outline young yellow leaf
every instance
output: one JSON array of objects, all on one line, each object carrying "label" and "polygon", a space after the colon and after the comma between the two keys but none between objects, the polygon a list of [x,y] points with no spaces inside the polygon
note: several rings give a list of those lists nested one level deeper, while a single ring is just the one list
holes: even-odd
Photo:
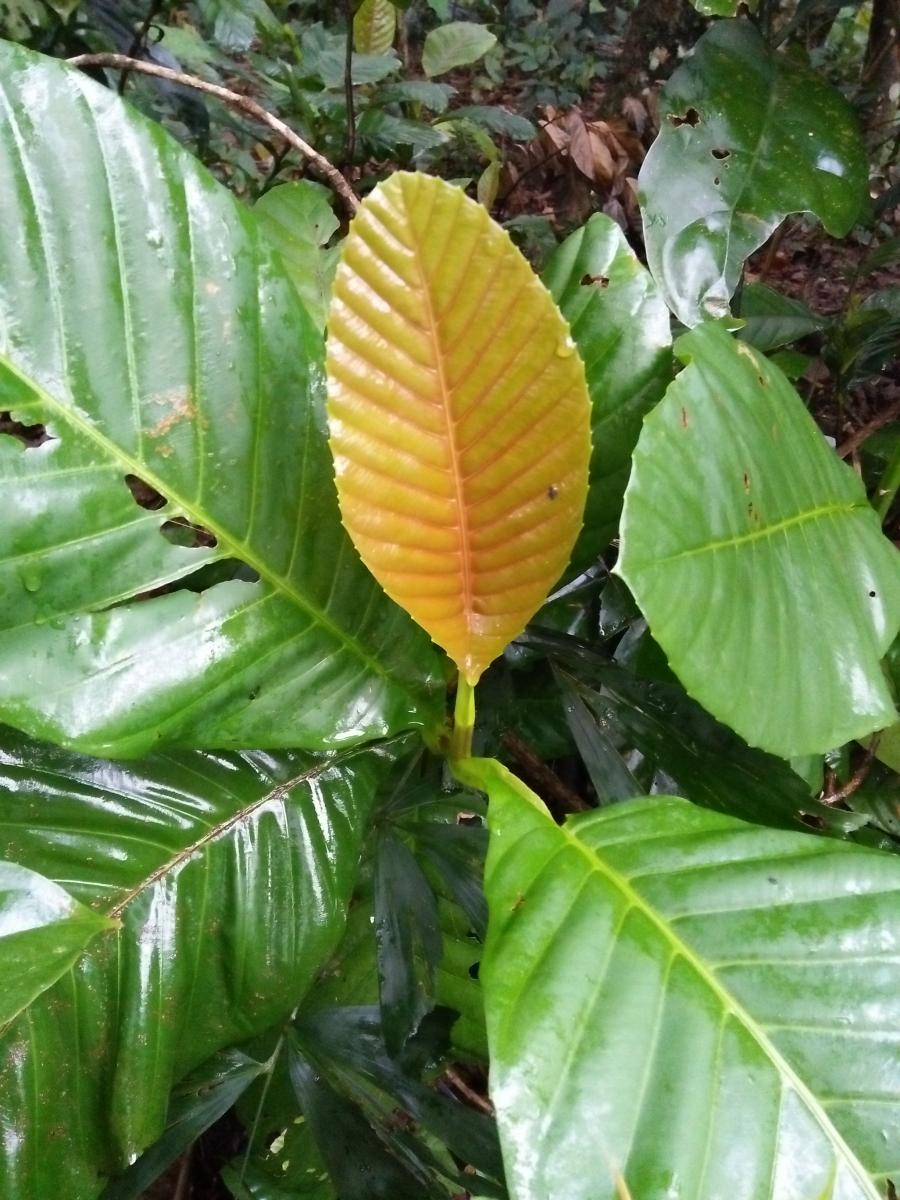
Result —
[{"label": "young yellow leaf", "polygon": [[386,53],[393,44],[396,31],[396,10],[391,0],[363,0],[353,19],[353,37],[355,50],[362,54],[380,55]]},{"label": "young yellow leaf", "polygon": [[582,521],[590,449],[589,404],[583,368],[563,318],[529,265],[481,205],[469,200],[460,189],[422,174],[397,173],[373,192],[354,219],[337,273],[329,319],[328,396],[330,433],[343,521],[363,560],[388,593],[449,653],[470,685],[524,627],[566,565]]}]

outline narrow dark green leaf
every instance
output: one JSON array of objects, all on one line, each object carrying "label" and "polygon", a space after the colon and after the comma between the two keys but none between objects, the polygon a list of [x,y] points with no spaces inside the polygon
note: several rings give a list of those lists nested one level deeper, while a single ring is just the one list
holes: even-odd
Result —
[{"label": "narrow dark green leaf", "polygon": [[392,1053],[398,1053],[434,1005],[435,972],[442,954],[442,942],[436,896],[411,851],[392,833],[386,831],[378,839],[375,858],[374,911],[381,1009],[386,1041]]},{"label": "narrow dark green leaf", "polygon": [[784,295],[761,283],[747,285],[741,293],[740,317],[745,322],[737,334],[738,338],[748,342],[760,350],[767,351],[786,345],[808,334],[822,329],[827,325],[827,320],[814,314],[802,303]]},{"label": "narrow dark green leaf", "polygon": [[627,767],[611,736],[612,728],[600,718],[593,716],[565,674],[556,672],[566,719],[600,804],[641,795],[642,790]]}]

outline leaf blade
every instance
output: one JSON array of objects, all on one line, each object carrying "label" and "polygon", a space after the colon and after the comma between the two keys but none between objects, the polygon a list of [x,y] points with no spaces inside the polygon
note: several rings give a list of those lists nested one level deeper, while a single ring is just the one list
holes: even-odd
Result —
[{"label": "leaf blade", "polygon": [[[365,202],[346,241],[335,284],[328,340],[329,422],[342,517],[364,561],[385,589],[452,656],[471,684],[523,627],[565,565],[582,516],[589,450],[588,404],[582,367],[563,321],[530,268],[483,209],[456,188],[426,176],[397,173]],[[563,432],[547,443],[550,425]]]},{"label": "leaf blade", "polygon": [[679,679],[697,700],[750,743],[786,758],[821,752],[893,722],[894,706],[879,664],[900,623],[900,560],[882,534],[859,479],[833,455],[794,391],[777,367],[745,343],[737,343],[719,326],[707,323],[683,337],[676,351],[688,364],[647,419],[637,448],[622,520],[622,551],[616,570],[629,586]]},{"label": "leaf blade", "polygon": [[[877,1130],[900,1119],[889,1066],[863,1081],[879,1055],[891,1054],[898,960],[882,948],[895,916],[900,867],[892,856],[806,835],[759,829],[667,797],[626,803],[576,819],[560,831],[536,799],[496,763],[474,759],[465,766],[490,789],[492,832],[488,885],[493,924],[482,972],[487,1001],[493,1085],[512,1196],[614,1200],[621,1179],[635,1196],[675,1186],[702,1200],[740,1186],[740,1195],[758,1199],[819,1194],[835,1178],[845,1195],[873,1200],[880,1194],[875,1181],[893,1166]],[[780,1020],[800,1030],[837,1006],[841,1035],[800,1044],[775,1028]],[[826,1099],[839,1075],[858,1098],[851,1117],[826,1112]],[[831,956],[844,965],[844,991],[817,994],[814,980],[829,978]],[[784,979],[774,984],[766,976],[765,959],[783,960]],[[867,1026],[876,1030],[862,1068],[856,1068]],[[853,962],[868,947],[881,966],[875,982],[868,961]],[[586,971],[583,950],[586,936],[596,953]],[[869,1103],[885,1094],[887,1109]]]}]

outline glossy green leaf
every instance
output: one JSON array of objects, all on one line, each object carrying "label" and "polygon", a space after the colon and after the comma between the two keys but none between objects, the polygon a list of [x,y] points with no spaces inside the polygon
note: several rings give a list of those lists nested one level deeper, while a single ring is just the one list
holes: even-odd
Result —
[{"label": "glossy green leaf", "polygon": [[471,685],[524,627],[566,565],[581,523],[590,450],[589,405],[582,366],[566,325],[547,292],[503,230],[460,189],[424,174],[399,172],[366,198],[344,243],[328,320],[328,422],[342,517],[364,562],[384,587],[448,653]]},{"label": "glossy green leaf", "polygon": [[496,36],[485,26],[474,22],[456,21],[441,26],[426,35],[422,55],[422,68],[427,77],[444,74],[458,67],[469,65],[477,61],[493,48],[497,41]]},{"label": "glossy green leaf", "polygon": [[269,1064],[260,1062],[233,1048],[215,1055],[180,1085],[172,1096],[164,1135],[120,1176],[116,1177],[104,1191],[101,1200],[140,1200],[149,1186],[212,1125],[232,1107],[252,1082],[266,1073]]},{"label": "glossy green leaf", "polygon": [[[117,96],[69,67],[0,43],[0,273],[9,283],[0,296],[0,405],[25,427],[46,426],[50,439],[24,448],[17,438],[0,434],[0,484],[7,499],[0,531],[0,718],[40,736],[106,755],[138,755],[163,742],[194,746],[333,746],[436,720],[429,691],[436,663],[424,640],[358,564],[339,523],[323,426],[321,341],[253,217],[156,126],[136,116]],[[227,580],[207,586],[196,572],[216,562]],[[186,522],[208,531],[197,542]]]},{"label": "glossy green leaf", "polygon": [[644,424],[624,505],[620,555],[616,570],[628,584],[675,673],[691,695],[750,743],[786,758],[824,751],[894,722],[894,705],[879,663],[900,626],[900,556],[882,534],[859,477],[836,458],[787,380],[771,362],[715,324],[706,324],[681,338],[675,351],[687,365]]},{"label": "glossy green leaf", "polygon": [[333,277],[339,251],[336,246],[326,250],[326,245],[340,225],[331,205],[331,193],[323,186],[307,179],[279,185],[265,193],[253,208],[268,239],[277,249],[304,305],[318,328],[324,329]]},{"label": "glossy green leaf", "polygon": [[492,1095],[497,1109],[510,1194],[517,1200],[641,1200],[673,1194],[696,1200],[818,1200],[877,1200],[900,1165],[900,957],[896,954],[900,903],[900,860],[895,856],[827,839],[755,827],[666,796],[623,803],[556,825],[537,798],[493,760],[468,760],[461,772],[489,790],[491,835],[487,887],[492,919],[482,974],[487,1003]]},{"label": "glossy green leaf", "polygon": [[381,55],[389,50],[393,44],[397,26],[397,11],[391,0],[362,0],[353,18],[353,31],[354,49],[363,54]]},{"label": "glossy green leaf", "polygon": [[116,928],[117,922],[92,911],[76,901],[59,885],[33,871],[9,862],[0,862],[0,1025],[1,1030],[70,968],[88,944],[99,934]]},{"label": "glossy green leaf", "polygon": [[291,1013],[340,939],[367,818],[392,750],[347,751],[317,758],[295,754],[199,754],[150,758],[134,769],[61,751],[6,732],[0,749],[0,834],[7,854],[59,883],[101,917],[121,920],[121,930],[97,939],[58,983],[33,1000],[0,1041],[0,1060],[7,1068],[0,1094],[0,1170],[4,1200],[25,1200],[56,1195],[72,1200],[94,1200],[106,1174],[121,1169],[163,1134],[170,1088],[217,1050],[261,1032]]},{"label": "glossy green leaf", "polygon": [[757,5],[757,0],[691,0],[692,5],[701,15],[709,17],[734,17],[742,7],[746,7],[755,12]]},{"label": "glossy green leaf", "polygon": [[745,259],[765,241],[789,212],[812,211],[832,235],[847,234],[865,201],[868,174],[864,149],[850,105],[819,76],[792,58],[770,52],[752,22],[739,20],[716,22],[667,83],[661,98],[661,130],[639,173],[648,263],[673,311],[686,326],[726,314]]},{"label": "glossy green leaf", "polygon": [[573,567],[582,567],[600,555],[615,534],[634,449],[645,414],[659,401],[672,376],[671,336],[668,310],[655,282],[630,248],[619,226],[604,214],[595,214],[585,225],[566,239],[550,257],[541,276],[568,322],[583,361],[591,400],[593,449],[584,527],[573,555]]},{"label": "glossy green leaf", "polygon": [[738,338],[765,352],[788,344],[811,333],[822,330],[827,324],[827,320],[810,311],[806,305],[780,293],[764,284],[758,283],[746,286],[741,294],[740,315],[745,324],[737,331]]}]

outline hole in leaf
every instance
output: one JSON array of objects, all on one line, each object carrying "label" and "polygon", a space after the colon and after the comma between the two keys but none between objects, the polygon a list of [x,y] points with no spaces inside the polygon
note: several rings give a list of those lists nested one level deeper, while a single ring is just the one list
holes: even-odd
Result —
[{"label": "hole in leaf", "polygon": [[730,157],[731,152],[728,148],[718,147],[714,147],[711,152],[714,158],[718,160],[723,160]]},{"label": "hole in leaf", "polygon": [[124,477],[126,483],[136,504],[142,508],[153,511],[165,507],[167,501],[158,491],[137,476],[129,474]]},{"label": "hole in leaf", "polygon": [[457,814],[456,821],[457,825],[481,827],[483,823],[482,819],[478,814],[469,812],[461,812]]},{"label": "hole in leaf", "polygon": [[215,536],[201,525],[190,522],[183,518],[176,518],[164,523],[161,528],[162,535],[175,545],[196,548],[200,547],[215,548],[218,544]]},{"label": "hole in leaf", "polygon": [[603,275],[594,275],[587,273],[582,277],[580,282],[582,286],[590,286],[595,285],[602,289],[608,288],[610,282],[609,278]]},{"label": "hole in leaf", "polygon": [[480,962],[475,962],[468,968],[468,973],[471,978],[476,980],[479,978],[480,966]]},{"label": "hole in leaf", "polygon": [[716,176],[713,181],[715,186],[719,186],[720,184],[720,177]]},{"label": "hole in leaf", "polygon": [[27,448],[35,448],[53,439],[43,424],[27,425],[14,419],[9,411],[1,411],[0,416],[0,433],[16,438]]},{"label": "hole in leaf", "polygon": [[677,128],[683,125],[688,125],[695,128],[700,122],[700,115],[694,107],[689,107],[683,116],[672,114],[669,115],[669,119],[672,125]]},{"label": "hole in leaf", "polygon": [[870,590],[868,594],[870,598],[876,598],[876,591],[872,590]]}]

